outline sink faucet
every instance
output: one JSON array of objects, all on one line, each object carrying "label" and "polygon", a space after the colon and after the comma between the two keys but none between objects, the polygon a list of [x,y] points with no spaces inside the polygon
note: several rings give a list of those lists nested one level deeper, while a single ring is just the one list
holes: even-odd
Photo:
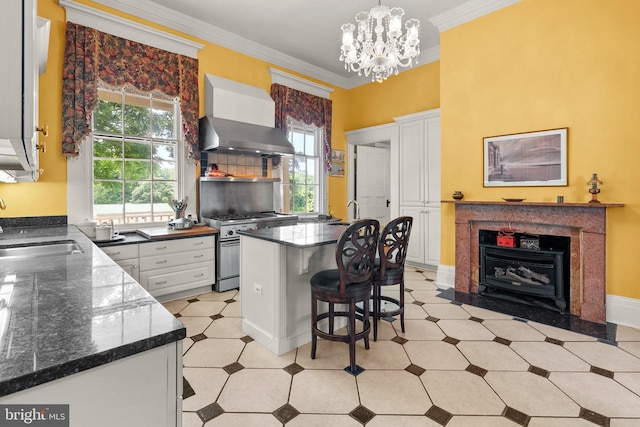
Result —
[{"label": "sink faucet", "polygon": [[360,208],[359,204],[357,200],[350,200],[347,205],[348,209],[351,205],[351,204],[355,204],[356,208],[356,215],[355,220],[360,220]]}]

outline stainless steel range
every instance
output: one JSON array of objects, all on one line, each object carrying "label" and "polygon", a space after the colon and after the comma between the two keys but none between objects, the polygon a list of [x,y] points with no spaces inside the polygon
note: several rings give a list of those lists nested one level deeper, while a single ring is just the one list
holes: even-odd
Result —
[{"label": "stainless steel range", "polygon": [[217,280],[214,289],[221,292],[239,287],[239,252],[240,238],[238,231],[250,230],[296,224],[298,220],[297,215],[285,214],[273,212],[258,212],[254,213],[216,215],[202,218],[206,224],[219,230],[216,261]]},{"label": "stainless steel range", "polygon": [[199,219],[210,226],[218,229],[220,233],[217,240],[216,273],[217,280],[214,289],[220,292],[239,287],[239,236],[237,231],[280,226],[293,224],[297,223],[297,215],[279,214],[274,211],[280,203],[274,202],[274,194],[280,194],[280,184],[278,179],[266,178],[245,179],[241,178],[223,178],[201,177],[199,189]]}]

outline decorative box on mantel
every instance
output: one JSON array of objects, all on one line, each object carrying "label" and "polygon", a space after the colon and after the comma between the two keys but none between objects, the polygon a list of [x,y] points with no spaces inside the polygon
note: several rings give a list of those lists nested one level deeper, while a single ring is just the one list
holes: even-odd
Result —
[{"label": "decorative box on mantel", "polygon": [[442,202],[455,204],[456,243],[455,278],[455,290],[464,293],[477,293],[479,277],[479,230],[492,230],[497,231],[504,227],[512,227],[519,232],[536,235],[547,235],[568,236],[571,241],[570,266],[570,313],[584,320],[606,324],[606,209],[625,205],[617,203],[604,203],[598,204],[580,203],[520,202],[442,200]]}]

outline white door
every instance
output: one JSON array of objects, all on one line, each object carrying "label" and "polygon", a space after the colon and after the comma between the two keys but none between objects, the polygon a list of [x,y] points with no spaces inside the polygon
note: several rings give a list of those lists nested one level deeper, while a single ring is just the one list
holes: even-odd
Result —
[{"label": "white door", "polygon": [[390,209],[389,205],[390,195],[389,156],[391,150],[387,147],[378,147],[359,145],[357,146],[356,169],[356,187],[355,196],[360,205],[360,217],[376,219],[380,222],[381,226],[386,225],[390,219]]}]

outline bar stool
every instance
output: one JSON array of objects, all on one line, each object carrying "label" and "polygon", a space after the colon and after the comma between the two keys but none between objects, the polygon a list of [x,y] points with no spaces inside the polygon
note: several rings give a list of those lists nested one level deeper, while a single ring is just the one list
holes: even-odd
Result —
[{"label": "bar stool", "polygon": [[[357,222],[349,226],[339,238],[336,250],[336,259],[337,269],[324,270],[314,274],[310,280],[312,300],[312,339],[311,358],[315,360],[317,343],[317,337],[329,340],[349,343],[350,365],[344,369],[356,375],[364,369],[356,365],[356,340],[364,339],[366,349],[369,349],[370,316],[369,305],[373,282],[376,252],[379,235],[379,221],[371,219],[365,219]],[[347,318],[347,335],[334,333],[335,317]],[[323,301],[329,304],[328,312],[318,314],[318,301]],[[318,320],[327,319],[328,323],[328,333],[318,329]],[[348,305],[348,311],[336,311],[334,304],[343,304]],[[356,304],[360,302],[364,302],[364,309],[362,313],[356,313]],[[362,332],[356,333],[356,321],[362,322]]]},{"label": "bar stool", "polygon": [[[374,277],[373,294],[373,333],[374,341],[377,341],[378,320],[384,318],[388,319],[400,314],[401,330],[405,333],[404,312],[404,267],[413,220],[413,217],[401,216],[389,222],[380,234],[380,239],[378,243],[378,257],[376,261],[377,266]],[[399,299],[382,294],[382,287],[399,285]],[[397,306],[396,310],[382,311],[382,301],[389,302]]]}]

